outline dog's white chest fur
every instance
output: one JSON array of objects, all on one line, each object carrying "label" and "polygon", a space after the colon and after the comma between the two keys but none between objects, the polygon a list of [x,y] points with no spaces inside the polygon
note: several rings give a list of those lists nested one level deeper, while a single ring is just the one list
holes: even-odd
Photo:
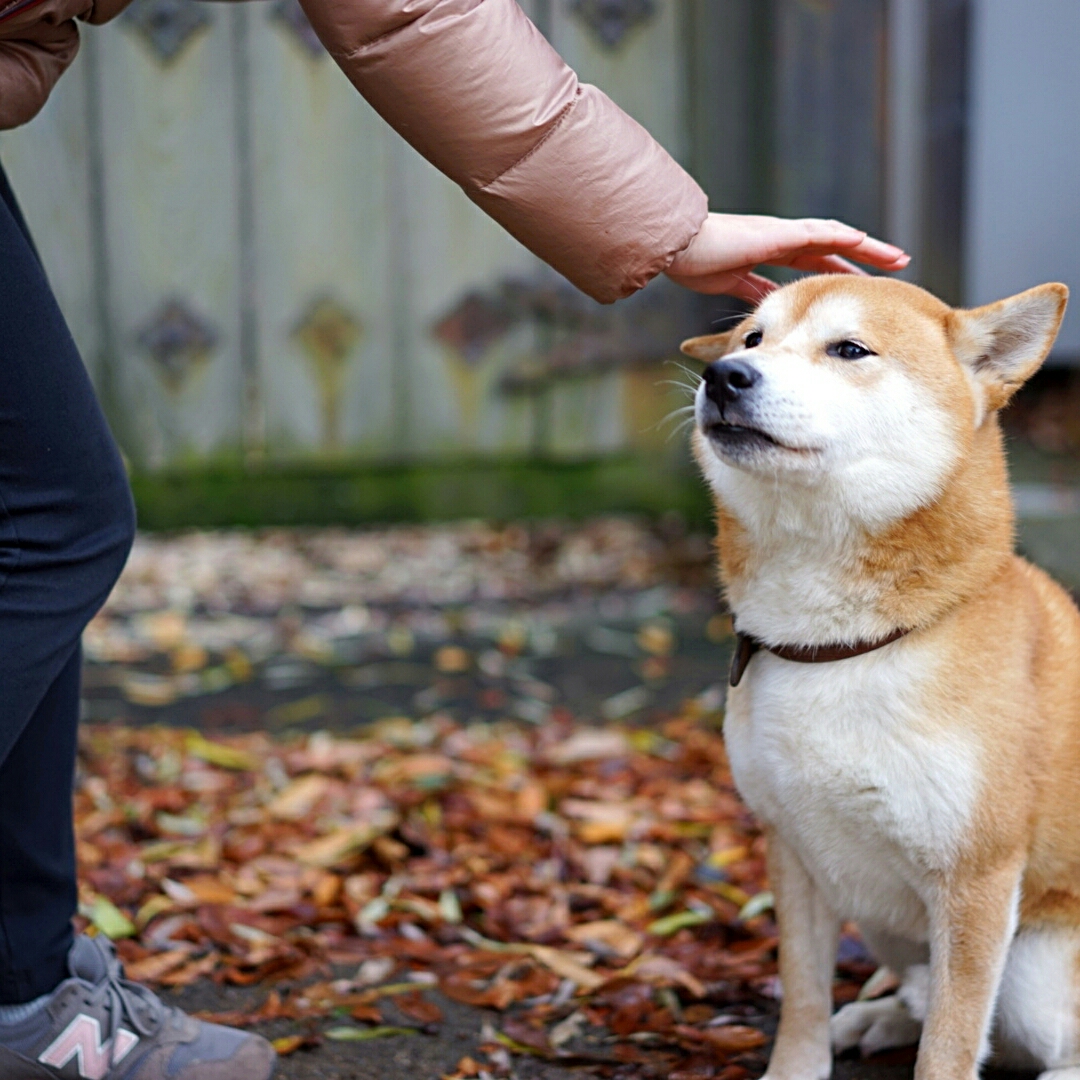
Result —
[{"label": "dog's white chest fur", "polygon": [[926,899],[931,873],[951,864],[970,821],[980,782],[975,742],[927,720],[922,689],[934,662],[927,648],[905,639],[877,652],[837,662],[811,665],[785,661],[763,652],[753,658],[741,685],[730,692],[725,732],[734,778],[747,804],[790,843],[840,916],[913,940],[927,940]]}]

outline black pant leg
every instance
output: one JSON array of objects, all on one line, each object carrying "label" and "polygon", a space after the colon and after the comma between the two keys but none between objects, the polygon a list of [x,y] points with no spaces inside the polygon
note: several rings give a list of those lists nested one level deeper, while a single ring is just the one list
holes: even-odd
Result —
[{"label": "black pant leg", "polygon": [[[7,186],[0,172],[0,786],[0,813],[4,815],[0,844],[0,1003],[30,999],[55,986],[55,949],[68,937],[74,902],[70,812],[71,754],[78,711],[77,654],[81,631],[106,598],[125,561],[134,535],[134,514],[124,468],[86,373]],[[16,799],[16,789],[40,795],[28,801]],[[56,904],[40,902],[51,889],[56,892]],[[5,864],[20,868],[3,878]],[[39,903],[28,905],[28,898],[36,889]],[[18,760],[18,781],[9,764]]]},{"label": "black pant leg", "polygon": [[66,959],[73,937],[71,918],[77,906],[74,835],[72,825],[72,783],[74,771],[81,668],[81,649],[76,646],[0,769],[0,937],[6,948],[6,961],[0,965],[0,1003],[21,1003],[48,992],[67,976]]}]

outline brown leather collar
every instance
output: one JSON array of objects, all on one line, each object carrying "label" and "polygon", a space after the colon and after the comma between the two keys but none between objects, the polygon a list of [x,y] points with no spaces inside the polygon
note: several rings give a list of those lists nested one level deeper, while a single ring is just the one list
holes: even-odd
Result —
[{"label": "brown leather collar", "polygon": [[750,635],[736,631],[736,645],[729,673],[729,683],[733,687],[739,684],[750,660],[756,652],[763,648],[781,658],[800,663],[820,663],[846,659],[879,649],[906,635],[911,629],[900,628],[885,637],[872,641],[860,641],[853,644],[831,644],[819,646],[792,645],[770,646]]}]

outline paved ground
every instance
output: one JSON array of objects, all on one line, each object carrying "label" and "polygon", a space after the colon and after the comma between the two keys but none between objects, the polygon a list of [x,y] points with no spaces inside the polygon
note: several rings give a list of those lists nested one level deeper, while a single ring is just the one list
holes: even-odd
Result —
[{"label": "paved ground", "polygon": [[[280,1061],[277,1074],[282,1080],[391,1080],[398,1077],[413,1080],[434,1080],[452,1073],[465,1055],[483,1059],[479,1049],[483,1042],[483,1028],[497,1019],[494,1014],[464,1006],[434,994],[446,1018],[430,1035],[385,1039],[353,1044],[325,1042],[313,1050],[301,1051]],[[836,1063],[833,1080],[911,1080],[913,1052],[900,1051],[864,1061],[848,1056]],[[202,984],[168,998],[188,1010],[215,1010],[235,1008],[253,997],[252,991],[223,990]],[[597,1070],[563,1066],[515,1055],[511,1074],[519,1080],[579,1080]],[[265,1025],[260,1029],[270,1038],[284,1032],[285,1024]],[[767,1057],[768,1046],[760,1054],[762,1064]],[[602,1054],[602,1045],[588,1048]],[[773,1023],[765,1024],[771,1032]]]},{"label": "paved ground", "polygon": [[713,582],[709,539],[669,523],[658,525],[604,518],[581,526],[549,524],[497,528],[474,524],[365,533],[328,530],[203,534],[139,539],[124,579],[85,637],[84,713],[90,722],[192,725],[207,731],[348,729],[382,717],[449,712],[458,719],[512,717],[539,724],[559,705],[578,716],[618,721],[668,707],[723,683],[723,646],[730,633]]},{"label": "paved ground", "polygon": [[[446,1018],[431,1034],[403,1039],[386,1039],[357,1044],[325,1042],[311,1051],[301,1051],[280,1061],[277,1074],[282,1080],[389,1080],[400,1077],[412,1080],[434,1080],[453,1073],[462,1056],[481,1057],[484,1027],[497,1021],[496,1015],[470,1008],[434,994]],[[864,1061],[851,1053],[836,1061],[832,1080],[910,1080],[913,1076],[914,1049],[885,1053]],[[169,998],[190,1010],[233,1008],[252,996],[251,991],[221,990],[203,984]],[[568,1067],[515,1055],[511,1074],[519,1080],[580,1080],[585,1075],[592,1075],[598,1070]],[[986,1071],[985,1080],[1027,1080],[1035,1074]],[[270,1024],[260,1029],[269,1037],[275,1037],[285,1026]],[[760,1051],[761,1063],[768,1059],[769,1044]],[[603,1054],[604,1046],[590,1046],[590,1050]],[[772,1034],[774,1019],[763,1025]]]},{"label": "paved ground", "polygon": [[[301,1051],[280,1061],[276,1076],[284,1080],[391,1080],[398,1077],[413,1080],[434,1080],[452,1073],[463,1056],[483,1057],[478,1048],[483,1044],[483,1027],[495,1021],[495,1016],[434,995],[445,1013],[445,1021],[428,1035],[351,1044],[326,1042],[311,1051]],[[914,1049],[882,1054],[866,1061],[849,1054],[834,1063],[833,1080],[911,1080],[914,1074]],[[234,1008],[252,996],[251,992],[218,989],[205,984],[168,997],[182,1007],[193,1010]],[[522,1080],[580,1080],[585,1075],[592,1075],[598,1070],[567,1067],[516,1055],[512,1063],[512,1076]],[[984,1075],[987,1080],[1028,1080],[1036,1074],[988,1071]],[[284,1025],[270,1025],[260,1029],[270,1038],[284,1030]],[[769,1045],[760,1052],[762,1064],[768,1058]],[[771,1032],[773,1023],[765,1025]]]},{"label": "paved ground", "polygon": [[[480,1052],[485,1024],[494,1023],[495,1015],[434,995],[446,1017],[430,1034],[407,1037],[393,1037],[358,1043],[324,1041],[313,1049],[299,1051],[279,1062],[277,1076],[283,1080],[433,1080],[454,1072],[462,1057],[471,1056],[483,1060],[485,1055]],[[259,992],[217,988],[203,983],[176,994],[167,995],[170,1000],[191,1011],[219,1011],[236,1008],[259,996]],[[521,1080],[568,1080],[582,1077],[582,1069],[566,1069],[530,1058],[515,1057],[512,1073]],[[296,1025],[278,1022],[257,1028],[269,1038],[291,1033]]]}]

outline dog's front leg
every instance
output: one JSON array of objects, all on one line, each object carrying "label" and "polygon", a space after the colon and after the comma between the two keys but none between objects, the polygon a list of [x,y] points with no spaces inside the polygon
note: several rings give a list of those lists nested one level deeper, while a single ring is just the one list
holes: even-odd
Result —
[{"label": "dog's front leg", "polygon": [[929,998],[914,1080],[976,1080],[980,1063],[988,1051],[992,1013],[1008,949],[1016,929],[1021,873],[1017,861],[988,871],[943,882],[929,910],[931,925]]},{"label": "dog's front leg", "polygon": [[831,1052],[829,1036],[829,1020],[832,1009],[832,987],[840,922],[794,852],[773,830],[767,830],[767,862],[770,881],[774,894],[779,933],[779,969],[783,996],[778,1032],[765,1080],[827,1080],[831,1071]]}]

